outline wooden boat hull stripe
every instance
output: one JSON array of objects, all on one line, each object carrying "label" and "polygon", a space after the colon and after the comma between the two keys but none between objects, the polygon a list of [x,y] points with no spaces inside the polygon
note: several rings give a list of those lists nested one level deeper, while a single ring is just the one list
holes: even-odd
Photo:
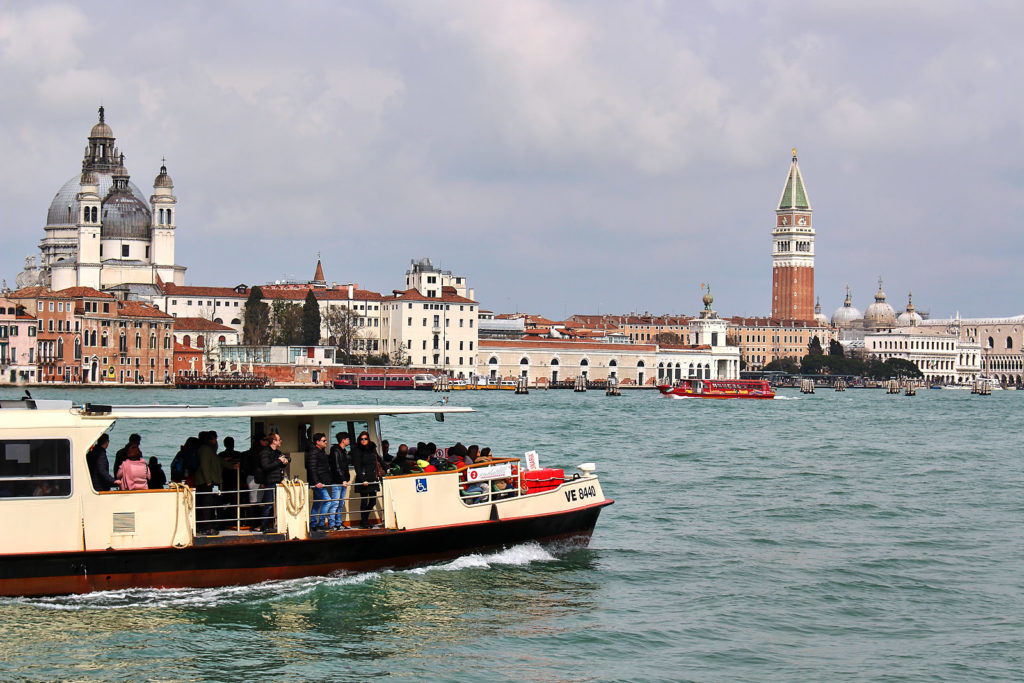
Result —
[{"label": "wooden boat hull stripe", "polygon": [[474,550],[484,550],[531,541],[547,542],[573,539],[585,544],[594,530],[601,508],[613,502],[609,501],[563,513],[459,525],[457,532],[448,527],[400,531],[387,530],[334,532],[300,540],[276,540],[274,536],[197,538],[197,544],[189,547],[44,554],[9,555],[0,557],[0,596],[54,595],[135,588],[208,587],[245,584],[326,574],[340,570],[363,571],[389,567],[407,567],[461,555]]}]

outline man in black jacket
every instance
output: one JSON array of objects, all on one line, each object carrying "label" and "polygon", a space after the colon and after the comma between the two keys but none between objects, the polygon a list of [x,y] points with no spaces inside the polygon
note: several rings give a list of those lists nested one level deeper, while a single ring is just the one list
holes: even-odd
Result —
[{"label": "man in black jacket", "polygon": [[337,432],[336,437],[337,443],[332,447],[328,456],[328,461],[331,473],[330,500],[324,512],[327,516],[328,526],[331,530],[339,530],[344,529],[345,498],[348,491],[350,473],[348,461],[348,454],[346,450],[349,444],[349,435],[345,432]]},{"label": "man in black jacket", "polygon": [[312,437],[310,446],[306,453],[306,460],[307,480],[312,490],[314,501],[311,511],[311,529],[326,530],[329,526],[329,521],[324,513],[325,508],[329,501],[330,495],[330,486],[332,479],[326,449],[328,442],[327,436],[323,433],[315,433]]},{"label": "man in black jacket", "polygon": [[87,455],[87,461],[93,487],[97,491],[109,491],[115,484],[115,480],[109,470],[109,462],[106,450],[109,443],[109,437],[105,432],[99,438],[94,446]]},{"label": "man in black jacket", "polygon": [[281,439],[280,434],[274,433],[269,436],[267,447],[261,450],[259,456],[259,463],[262,475],[262,481],[261,488],[262,500],[265,504],[261,516],[261,531],[265,533],[271,531],[275,524],[275,504],[276,486],[284,480],[284,470],[290,462],[289,456],[280,452]]}]

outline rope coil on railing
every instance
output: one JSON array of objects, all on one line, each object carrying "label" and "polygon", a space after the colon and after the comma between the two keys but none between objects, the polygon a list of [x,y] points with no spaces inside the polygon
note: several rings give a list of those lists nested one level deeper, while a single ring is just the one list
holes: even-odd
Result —
[{"label": "rope coil on railing", "polygon": [[[174,481],[168,483],[168,488],[176,491],[175,515],[174,528],[172,532],[171,545],[176,548],[182,548],[190,546],[194,540],[194,536],[190,519],[190,515],[194,509],[194,498],[191,494],[191,489],[187,485]],[[185,544],[175,544],[179,527],[182,507],[184,507],[184,512],[186,520],[186,527],[188,531],[188,538]]]}]

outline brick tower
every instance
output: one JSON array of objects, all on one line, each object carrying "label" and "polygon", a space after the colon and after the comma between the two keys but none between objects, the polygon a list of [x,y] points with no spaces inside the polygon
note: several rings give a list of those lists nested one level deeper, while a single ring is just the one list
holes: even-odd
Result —
[{"label": "brick tower", "polygon": [[812,211],[803,182],[794,147],[791,165],[776,213],[776,224],[772,234],[773,251],[772,318],[778,320],[814,321],[814,248],[815,232],[812,225]]}]

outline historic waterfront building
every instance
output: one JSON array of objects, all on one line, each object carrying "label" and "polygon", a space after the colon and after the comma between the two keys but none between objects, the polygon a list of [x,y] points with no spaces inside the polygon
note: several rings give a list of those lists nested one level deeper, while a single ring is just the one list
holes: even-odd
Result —
[{"label": "historic waterfront building", "polygon": [[164,164],[153,182],[153,194],[147,198],[131,180],[111,128],[105,121],[104,108],[99,108],[99,119],[90,132],[80,172],[65,183],[55,195],[48,210],[44,237],[40,243],[41,259],[39,268],[35,268],[31,256],[17,281],[19,287],[41,285],[56,290],[82,286],[101,290],[126,284],[157,285],[160,281],[184,284],[185,267],[175,264],[175,234],[177,222],[177,199],[173,193],[173,183]]},{"label": "historic waterfront building", "polygon": [[914,364],[923,374],[925,381],[947,384],[966,384],[977,378],[982,369],[982,355],[980,345],[976,342],[961,340],[957,331],[951,328],[913,325],[901,328],[866,332],[864,339],[864,353],[883,361],[893,358],[906,360]]},{"label": "historic waterfront building", "polygon": [[478,302],[473,299],[473,290],[468,288],[466,278],[434,267],[428,258],[413,262],[406,274],[406,290],[393,290],[393,295],[382,297],[380,315],[383,344],[381,351],[388,354],[393,362],[404,357],[412,366],[456,377],[470,377],[477,370],[478,344]]},{"label": "historic waterfront building", "polygon": [[957,316],[947,319],[926,319],[918,322],[915,328],[935,333],[936,330],[956,336],[962,345],[974,344],[978,350],[980,363],[978,372],[989,377],[996,379],[1004,386],[1024,387],[1024,315],[996,318],[961,318]]},{"label": "historic waterfront building", "polygon": [[804,185],[794,147],[791,164],[785,185],[776,211],[775,226],[772,233],[772,254],[773,266],[771,319],[778,320],[814,321],[814,255],[815,233],[812,223],[812,209]]}]

